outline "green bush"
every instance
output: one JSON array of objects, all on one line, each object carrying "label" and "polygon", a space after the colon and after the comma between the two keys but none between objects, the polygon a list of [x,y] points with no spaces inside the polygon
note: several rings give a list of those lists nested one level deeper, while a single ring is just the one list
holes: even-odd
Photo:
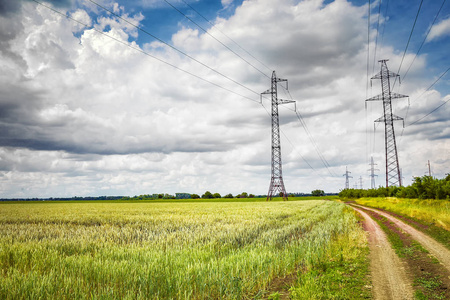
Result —
[{"label": "green bush", "polygon": [[344,198],[380,197],[414,198],[423,199],[446,199],[450,198],[450,173],[444,179],[438,179],[430,176],[414,177],[414,181],[410,186],[402,187],[392,186],[387,188],[383,187],[379,187],[378,189],[370,189],[366,190],[358,189],[344,189],[339,193],[339,197]]}]

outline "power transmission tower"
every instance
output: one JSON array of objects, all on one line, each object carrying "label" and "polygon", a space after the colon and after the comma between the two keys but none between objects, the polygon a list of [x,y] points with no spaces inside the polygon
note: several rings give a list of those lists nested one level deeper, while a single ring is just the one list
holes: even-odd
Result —
[{"label": "power transmission tower", "polygon": [[378,164],[374,164],[373,157],[371,157],[371,163],[369,165],[372,167],[368,170],[372,173],[370,174],[371,180],[371,189],[374,189],[375,187],[375,176],[379,176],[374,174],[376,170],[380,171],[378,170],[380,169],[375,169],[374,166]]},{"label": "power transmission tower", "polygon": [[428,166],[428,171],[430,178],[431,176],[431,167],[429,159],[427,164]]},{"label": "power transmission tower", "polygon": [[361,175],[359,179],[360,183],[360,189],[362,189],[362,177]]},{"label": "power transmission tower", "polygon": [[381,71],[370,79],[381,79],[382,94],[373,97],[366,100],[367,101],[383,101],[384,115],[374,122],[384,122],[385,126],[385,144],[386,166],[386,187],[398,185],[398,187],[402,185],[396,142],[394,128],[394,121],[401,120],[403,121],[403,118],[397,116],[392,113],[392,106],[391,101],[392,99],[408,97],[408,96],[391,92],[390,82],[390,78],[400,76],[397,74],[389,71],[386,62],[389,60],[380,60],[381,64]]},{"label": "power transmission tower", "polygon": [[354,178],[351,176],[349,176],[349,172],[350,174],[351,172],[347,170],[347,166],[346,169],[345,175],[344,173],[343,176],[345,176],[346,180],[345,185],[345,189],[349,189],[349,178]]},{"label": "power transmission tower", "polygon": [[272,149],[271,172],[271,179],[268,194],[266,200],[271,200],[275,196],[281,195],[283,198],[283,200],[287,200],[287,195],[284,184],[282,174],[281,146],[280,141],[280,132],[279,123],[278,106],[279,104],[292,103],[296,101],[278,99],[277,92],[277,84],[280,82],[286,82],[286,89],[288,88],[287,83],[287,79],[277,78],[275,71],[273,71],[271,81],[271,88],[261,94],[271,94],[271,108],[272,130]]}]

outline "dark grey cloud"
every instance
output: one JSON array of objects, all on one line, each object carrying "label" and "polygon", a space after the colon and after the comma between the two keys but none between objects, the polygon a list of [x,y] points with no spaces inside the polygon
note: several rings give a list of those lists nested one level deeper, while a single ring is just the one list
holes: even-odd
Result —
[{"label": "dark grey cloud", "polygon": [[6,15],[17,12],[20,9],[22,1],[18,0],[4,0],[0,1],[0,15]]},{"label": "dark grey cloud", "polygon": [[35,116],[34,116],[40,108],[42,108],[44,104],[43,97],[45,93],[39,90],[27,88],[25,84],[16,84],[12,83],[8,84],[0,81],[0,89],[1,93],[0,98],[0,122],[7,123],[15,123],[20,122],[25,124],[34,122]]},{"label": "dark grey cloud", "polygon": [[[0,16],[6,16],[18,12],[24,2],[28,2],[37,3],[32,0],[1,0],[0,3]],[[73,1],[74,0],[47,0],[38,2],[45,2],[50,3],[56,7],[66,7],[70,6]]]},{"label": "dark grey cloud", "polygon": [[[28,2],[37,3],[31,0],[1,0],[0,3],[0,16],[6,16],[12,14],[13,14],[19,11],[23,2]],[[57,7],[65,7],[69,6],[72,2],[72,0],[45,0],[47,1],[42,1],[45,2],[50,3]]]}]

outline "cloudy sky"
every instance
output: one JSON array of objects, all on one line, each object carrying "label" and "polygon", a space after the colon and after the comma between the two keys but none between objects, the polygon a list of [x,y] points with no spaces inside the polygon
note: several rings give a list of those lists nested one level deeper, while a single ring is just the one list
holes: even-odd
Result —
[{"label": "cloudy sky", "polygon": [[206,192],[267,194],[270,179],[271,137],[270,101],[259,94],[269,89],[271,72],[289,80],[289,93],[279,86],[279,98],[296,100],[297,115],[293,104],[280,107],[281,140],[284,182],[288,192],[309,192],[314,189],[336,192],[343,188],[345,168],[352,172],[351,187],[362,180],[363,188],[370,188],[369,165],[371,155],[378,167],[376,185],[384,185],[384,125],[372,122],[382,115],[382,102],[372,102],[365,106],[364,100],[381,93],[380,80],[368,80],[381,69],[378,60],[387,58],[390,70],[401,75],[401,81],[396,81],[393,90],[410,98],[393,100],[394,113],[405,118],[405,127],[395,122],[400,165],[405,183],[410,184],[413,177],[425,175],[429,159],[433,175],[440,178],[450,171],[450,72],[445,73],[450,66],[450,2],[417,0],[369,1],[357,0],[245,0],[135,0],[131,1],[87,0],[34,1],[0,0],[0,197],[62,197],[189,192],[200,194]]}]

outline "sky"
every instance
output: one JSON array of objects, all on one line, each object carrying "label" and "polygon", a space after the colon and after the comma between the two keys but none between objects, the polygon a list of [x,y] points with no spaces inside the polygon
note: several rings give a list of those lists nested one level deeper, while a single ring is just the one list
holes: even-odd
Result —
[{"label": "sky", "polygon": [[259,94],[270,88],[272,71],[276,71],[277,77],[288,79],[288,90],[278,86],[278,97],[296,103],[280,105],[279,110],[284,184],[288,193],[308,193],[316,189],[337,193],[345,187],[345,169],[351,172],[350,187],[370,188],[369,165],[372,156],[376,166],[376,187],[385,185],[384,125],[372,122],[382,115],[382,103],[364,100],[381,93],[380,80],[369,79],[381,70],[379,60],[386,59],[390,71],[400,74],[400,80],[392,80],[392,90],[410,97],[393,100],[393,113],[405,119],[395,123],[399,161],[404,184],[410,185],[414,177],[428,174],[428,160],[434,177],[443,178],[450,170],[450,72],[445,73],[450,66],[450,3],[445,1],[395,0],[369,1],[357,0],[238,0],[137,0],[133,1],[85,0],[35,1],[0,0],[0,198],[31,198],[118,195],[129,196],[158,193],[237,193],[267,194],[271,172],[271,134],[270,99]]}]

